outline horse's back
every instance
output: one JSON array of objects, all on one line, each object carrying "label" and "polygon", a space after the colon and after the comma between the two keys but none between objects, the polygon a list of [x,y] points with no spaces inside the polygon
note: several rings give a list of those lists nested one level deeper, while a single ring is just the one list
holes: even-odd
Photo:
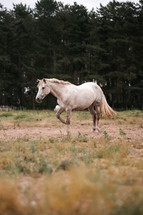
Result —
[{"label": "horse's back", "polygon": [[77,88],[84,90],[82,89],[86,89],[88,91],[89,90],[90,92],[91,88],[94,92],[94,94],[97,93],[102,93],[102,90],[99,85],[93,82],[87,82],[82,84],[76,87],[79,87]]}]

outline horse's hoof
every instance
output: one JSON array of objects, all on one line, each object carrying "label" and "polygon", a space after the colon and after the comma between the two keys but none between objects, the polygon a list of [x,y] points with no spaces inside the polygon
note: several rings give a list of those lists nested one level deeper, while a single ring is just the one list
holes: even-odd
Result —
[{"label": "horse's hoof", "polygon": [[93,128],[93,132],[99,133],[100,132],[99,128]]},{"label": "horse's hoof", "polygon": [[70,131],[67,131],[66,134],[67,136],[71,136],[71,135]]}]

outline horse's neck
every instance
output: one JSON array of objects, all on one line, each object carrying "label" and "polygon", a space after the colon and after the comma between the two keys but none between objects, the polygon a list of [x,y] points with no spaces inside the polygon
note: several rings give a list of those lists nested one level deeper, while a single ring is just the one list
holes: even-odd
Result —
[{"label": "horse's neck", "polygon": [[61,84],[55,83],[50,82],[48,85],[49,87],[50,85],[51,94],[52,94],[58,99],[63,97],[65,90],[64,91],[65,86]]}]

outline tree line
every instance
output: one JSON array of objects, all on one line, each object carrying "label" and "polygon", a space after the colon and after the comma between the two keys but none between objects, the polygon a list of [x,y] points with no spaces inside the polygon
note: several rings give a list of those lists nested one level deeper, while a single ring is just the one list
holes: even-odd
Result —
[{"label": "tree line", "polygon": [[[23,106],[29,108],[39,108],[35,103],[36,87],[36,79],[47,78],[56,78],[70,81],[75,84],[80,84],[89,81],[96,81],[102,88],[110,105],[115,108],[121,109],[136,108],[143,109],[143,0],[140,0],[139,3],[111,1],[105,6],[101,6],[95,10],[88,11],[86,7],[75,3],[72,5],[64,5],[63,3],[53,0],[38,0],[33,10],[26,5],[20,4],[13,5],[13,9],[9,10],[0,4],[0,105],[19,106]],[[41,107],[52,108],[56,103],[56,99],[49,95]]]}]

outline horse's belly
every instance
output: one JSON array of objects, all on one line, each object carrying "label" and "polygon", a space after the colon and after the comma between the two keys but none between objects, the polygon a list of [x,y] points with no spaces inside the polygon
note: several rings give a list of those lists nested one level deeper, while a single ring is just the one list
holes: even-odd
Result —
[{"label": "horse's belly", "polygon": [[74,101],[73,99],[72,105],[74,110],[83,110],[87,108],[91,105],[93,104],[94,100],[94,98],[89,96],[90,95],[86,96],[82,97],[82,96],[77,99],[77,97]]},{"label": "horse's belly", "polygon": [[72,110],[77,111],[81,111],[86,109],[88,107],[75,107],[77,108],[73,108]]}]

